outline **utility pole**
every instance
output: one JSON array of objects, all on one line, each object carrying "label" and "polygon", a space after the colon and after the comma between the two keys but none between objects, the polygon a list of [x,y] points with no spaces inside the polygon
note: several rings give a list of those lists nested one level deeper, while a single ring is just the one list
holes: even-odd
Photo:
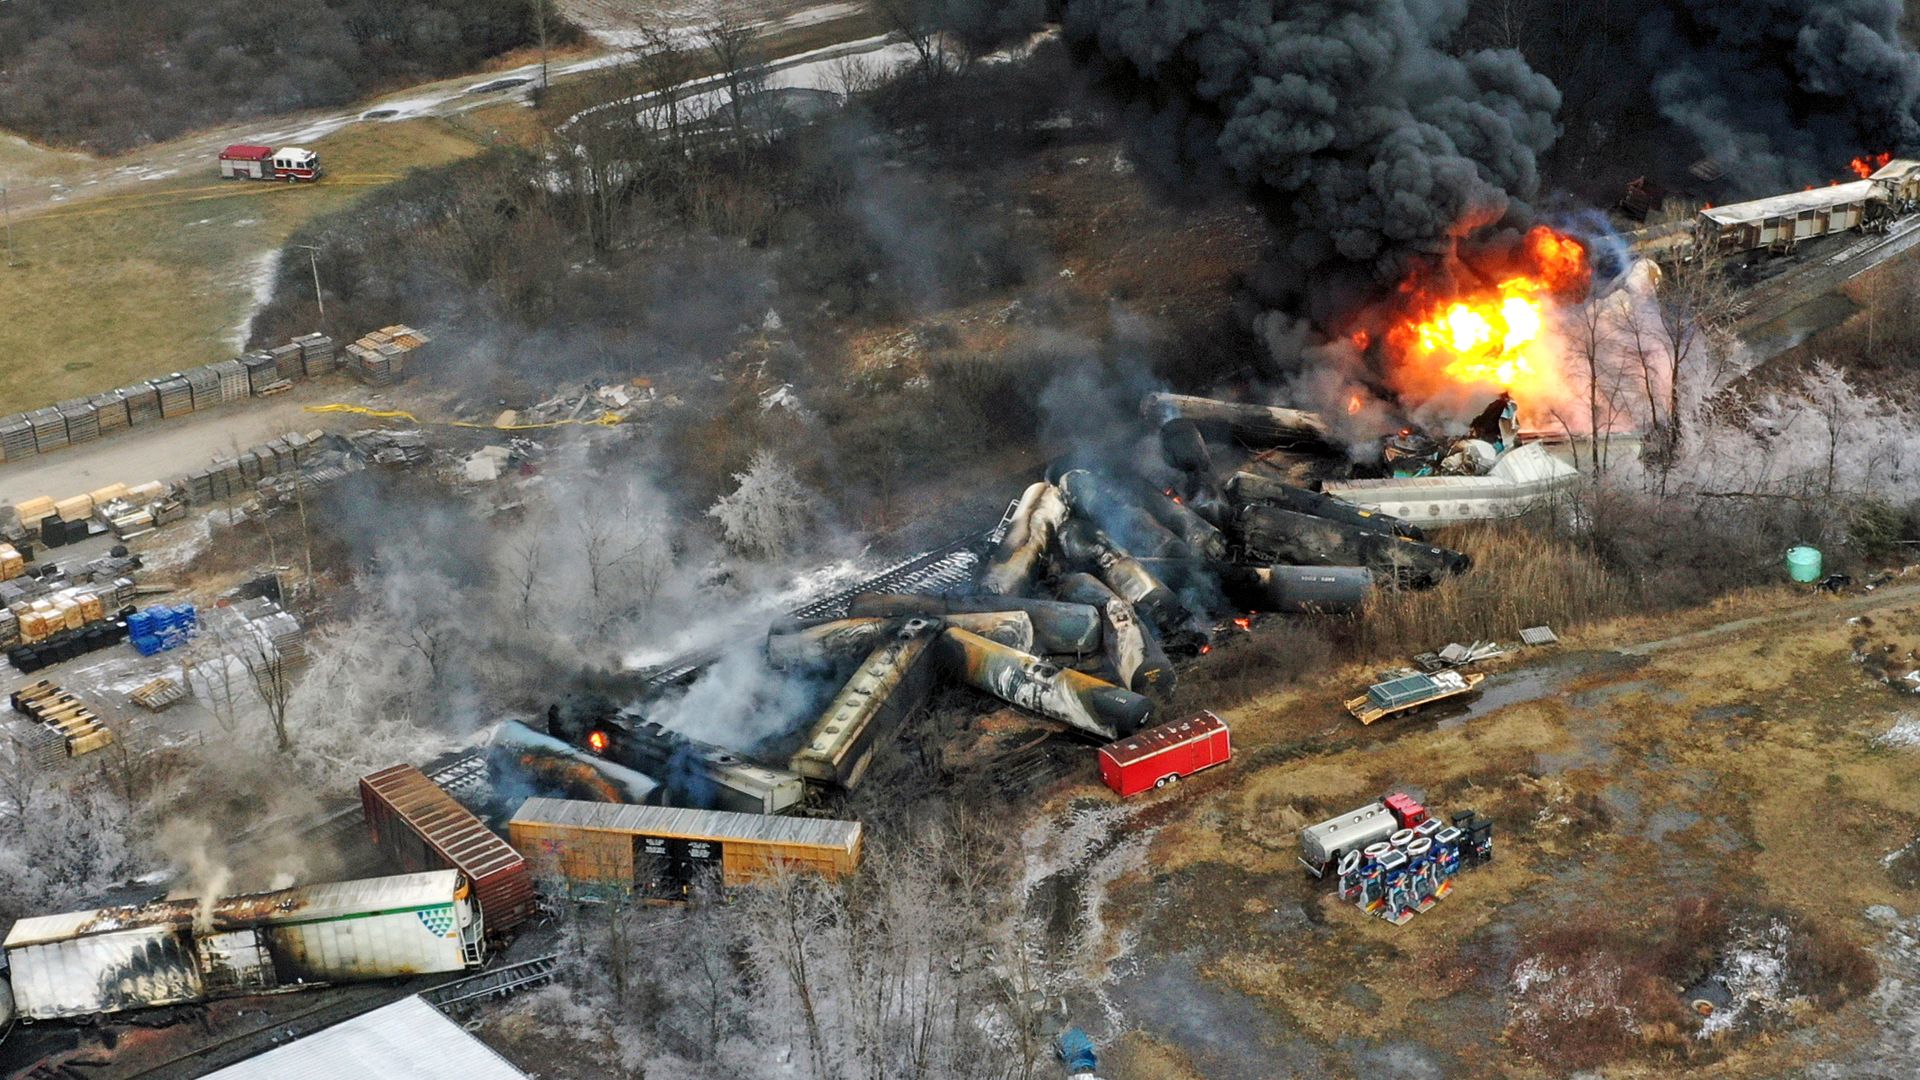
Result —
[{"label": "utility pole", "polygon": [[10,210],[10,205],[8,201],[8,190],[4,185],[0,185],[0,217],[4,217],[7,252],[7,262],[9,267],[15,266],[15,252],[11,227]]},{"label": "utility pole", "polygon": [[317,267],[317,255],[318,247],[309,245],[290,245],[296,247],[303,248],[309,252],[310,263],[315,289],[320,321],[323,325],[325,318],[324,303]]},{"label": "utility pole", "polygon": [[548,65],[549,43],[547,8],[548,0],[532,0],[536,25],[536,30],[541,56],[541,69],[538,89],[543,95],[548,87]]}]

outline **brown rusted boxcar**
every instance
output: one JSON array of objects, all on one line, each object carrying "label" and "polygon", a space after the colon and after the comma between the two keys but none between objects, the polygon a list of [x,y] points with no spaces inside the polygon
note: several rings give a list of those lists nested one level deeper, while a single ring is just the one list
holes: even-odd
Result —
[{"label": "brown rusted boxcar", "polygon": [[785,871],[816,873],[835,880],[856,871],[862,851],[862,826],[857,822],[663,807],[620,805],[532,797],[525,802],[508,825],[514,843],[526,852],[544,888],[576,898],[634,894],[650,900],[684,900],[706,880],[726,889],[745,885]]},{"label": "brown rusted boxcar", "polygon": [[527,862],[512,847],[413,765],[399,764],[361,778],[360,786],[363,811],[372,841],[403,869],[413,872],[445,868],[460,869],[473,884],[489,935],[503,933],[522,923],[531,913],[534,905],[534,886]]}]

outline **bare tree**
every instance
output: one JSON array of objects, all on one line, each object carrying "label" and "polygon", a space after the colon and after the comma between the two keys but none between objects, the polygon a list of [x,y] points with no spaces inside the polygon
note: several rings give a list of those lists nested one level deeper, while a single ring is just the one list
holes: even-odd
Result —
[{"label": "bare tree", "polygon": [[876,9],[889,28],[906,40],[915,52],[915,70],[921,78],[929,82],[938,81],[953,71],[957,62],[964,62],[967,58],[963,52],[958,58],[948,56],[945,31],[949,19],[948,0],[876,0]]},{"label": "bare tree", "polygon": [[775,558],[786,555],[809,529],[812,519],[812,497],[789,468],[765,450],[755,453],[746,472],[735,474],[736,491],[719,499],[707,513],[720,522],[727,543],[741,553],[756,557]]},{"label": "bare tree", "polygon": [[[1572,310],[1568,316],[1568,343],[1578,365],[1577,374],[1582,381],[1587,415],[1587,426],[1590,437],[1589,463],[1596,480],[1605,473],[1611,432],[1620,411],[1617,401],[1622,376],[1614,363],[1613,320],[1601,303],[1588,303]],[[1575,443],[1575,463],[1578,464],[1578,451]]]},{"label": "bare tree", "polygon": [[712,82],[724,98],[722,105],[728,116],[736,156],[744,163],[747,148],[756,140],[756,134],[749,125],[749,115],[763,95],[767,73],[754,27],[729,13],[723,13],[701,31],[700,40],[714,71]]},{"label": "bare tree", "polygon": [[1734,295],[1718,260],[1704,257],[1672,264],[1662,275],[1655,292],[1656,325],[1652,328],[1666,376],[1668,439],[1674,449],[1683,439],[1683,387],[1696,368],[1717,363],[1718,334],[1731,324],[1735,311]]}]

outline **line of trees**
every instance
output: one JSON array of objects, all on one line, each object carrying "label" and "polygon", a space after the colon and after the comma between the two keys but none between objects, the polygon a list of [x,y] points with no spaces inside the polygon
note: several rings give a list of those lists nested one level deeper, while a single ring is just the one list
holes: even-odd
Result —
[{"label": "line of trees", "polygon": [[553,11],[550,0],[12,0],[0,5],[0,126],[39,141],[110,153],[230,120],[347,103],[381,88],[456,74],[516,48],[578,40],[579,31]]}]

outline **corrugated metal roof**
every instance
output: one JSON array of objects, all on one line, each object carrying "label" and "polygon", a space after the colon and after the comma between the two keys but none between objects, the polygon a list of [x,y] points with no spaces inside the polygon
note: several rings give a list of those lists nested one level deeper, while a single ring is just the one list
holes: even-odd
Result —
[{"label": "corrugated metal roof", "polygon": [[361,781],[446,858],[476,879],[523,861],[519,854],[453,797],[414,766],[404,763],[363,777]]},{"label": "corrugated metal roof", "polygon": [[748,840],[851,850],[858,844],[862,828],[860,822],[801,818],[729,812],[541,798],[529,798],[511,819],[514,824],[539,824],[721,841]]},{"label": "corrugated metal roof", "polygon": [[1211,736],[1227,728],[1225,722],[1212,712],[1204,711],[1195,716],[1137,732],[1133,735],[1105,746],[1101,749],[1119,765],[1128,765],[1172,748]]},{"label": "corrugated metal roof", "polygon": [[1783,194],[1762,199],[1703,210],[1702,215],[1719,224],[1726,225],[1756,223],[1771,218],[1790,217],[1806,211],[1829,209],[1847,204],[1867,201],[1875,196],[1878,187],[1872,180],[1860,180],[1849,183],[1819,187],[1806,191]]},{"label": "corrugated metal roof", "polygon": [[[460,872],[452,869],[305,886],[270,892],[226,897],[215,902],[212,920],[215,926],[242,926],[307,921],[370,911],[388,910],[452,902]],[[190,926],[201,903],[196,898],[25,918],[16,921],[4,942],[5,949],[86,935],[114,933],[145,928]]]},{"label": "corrugated metal roof", "polygon": [[1872,173],[1870,179],[1877,180],[1903,179],[1920,169],[1920,161],[1897,158],[1890,161],[1884,166]]},{"label": "corrugated metal roof", "polygon": [[415,995],[206,1075],[208,1080],[328,1080],[350,1077],[377,1078],[381,1080],[526,1080],[526,1074]]},{"label": "corrugated metal roof", "polygon": [[1426,675],[1414,674],[1373,685],[1368,689],[1368,697],[1380,708],[1390,708],[1425,698],[1437,692],[1439,688],[1434,679]]}]

